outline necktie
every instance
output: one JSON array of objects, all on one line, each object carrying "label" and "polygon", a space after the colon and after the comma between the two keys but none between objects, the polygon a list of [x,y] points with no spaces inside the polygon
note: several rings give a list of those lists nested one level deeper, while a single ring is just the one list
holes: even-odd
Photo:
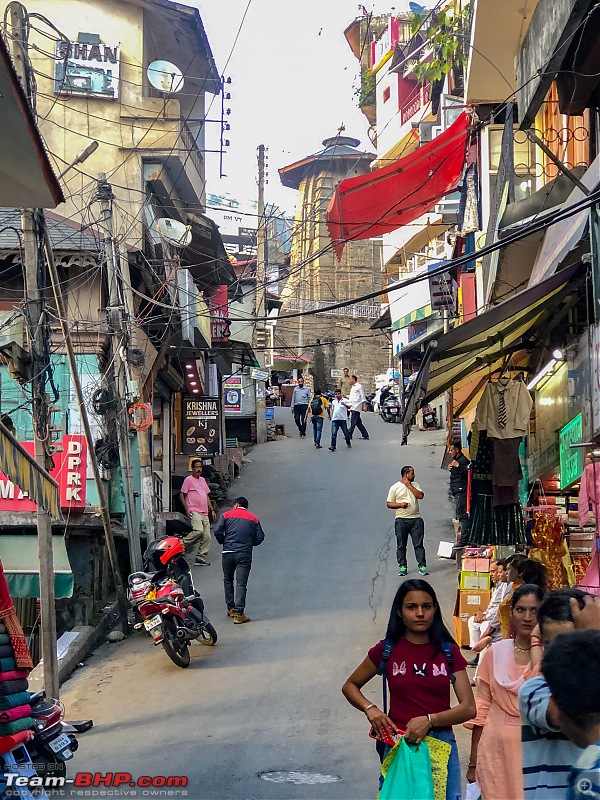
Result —
[{"label": "necktie", "polygon": [[498,424],[500,428],[505,428],[507,424],[507,420],[505,398],[504,390],[500,390],[499,393],[498,419]]}]

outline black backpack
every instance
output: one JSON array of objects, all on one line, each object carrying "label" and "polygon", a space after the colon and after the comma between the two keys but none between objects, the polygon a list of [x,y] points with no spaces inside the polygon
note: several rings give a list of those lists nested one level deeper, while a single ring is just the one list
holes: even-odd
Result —
[{"label": "black backpack", "polygon": [[315,396],[311,402],[311,412],[313,416],[319,416],[323,411],[323,407],[320,396]]}]

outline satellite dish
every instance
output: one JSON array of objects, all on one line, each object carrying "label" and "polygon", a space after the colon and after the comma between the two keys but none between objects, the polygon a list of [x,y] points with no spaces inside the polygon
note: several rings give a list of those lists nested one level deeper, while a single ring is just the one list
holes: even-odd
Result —
[{"label": "satellite dish", "polygon": [[177,66],[170,62],[162,60],[155,60],[147,67],[147,76],[152,86],[162,92],[169,93],[177,93],[183,88],[184,82],[183,74]]},{"label": "satellite dish", "polygon": [[169,218],[159,218],[156,222],[156,227],[161,237],[170,244],[176,247],[185,247],[189,245],[192,239],[191,228],[176,220]]}]

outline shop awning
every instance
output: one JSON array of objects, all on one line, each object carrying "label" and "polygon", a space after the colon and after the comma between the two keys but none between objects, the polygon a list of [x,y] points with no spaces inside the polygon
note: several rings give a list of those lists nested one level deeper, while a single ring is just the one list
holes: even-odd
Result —
[{"label": "shop awning", "polygon": [[444,195],[455,188],[461,177],[464,161],[470,115],[465,112],[444,132],[406,157],[365,175],[344,180],[338,185],[327,210],[327,225],[337,257],[341,258],[345,242],[376,237],[394,230],[413,221],[430,209]]},{"label": "shop awning", "polygon": [[406,419],[410,420],[422,402],[428,402],[449,388],[491,374],[501,368],[508,355],[513,355],[513,367],[518,369],[526,365],[527,350],[532,348],[531,335],[542,328],[546,335],[559,323],[577,301],[581,284],[585,276],[585,264],[578,262],[534,286],[514,295],[507,300],[431,341],[409,399]]},{"label": "shop awning", "polygon": [[375,330],[384,330],[390,328],[392,323],[391,318],[391,312],[389,306],[388,306],[378,319],[373,322],[369,327],[370,329]]},{"label": "shop awning", "polygon": [[4,425],[0,422],[0,470],[15,484],[28,494],[32,501],[42,508],[52,517],[57,520],[62,520],[62,516],[59,503],[58,484],[34,459]]},{"label": "shop awning", "polygon": [[302,356],[298,356],[278,354],[273,354],[273,358],[272,369],[275,371],[289,371],[295,369],[306,370],[310,365],[310,359]]},{"label": "shop awning", "polygon": [[259,368],[260,365],[250,344],[245,342],[234,340],[230,340],[225,342],[214,342],[210,351],[215,361],[221,369],[221,372],[224,374],[231,370],[232,365],[240,365],[244,367],[252,367]]},{"label": "shop awning", "polygon": [[[38,537],[29,535],[0,535],[0,555],[11,596],[22,598],[40,598],[38,547]],[[72,597],[74,581],[66,549],[64,535],[53,535],[52,539],[53,551],[55,597],[59,599]]]},{"label": "shop awning", "polygon": [[422,334],[409,341],[408,344],[403,347],[398,354],[400,358],[418,349],[424,344],[428,344],[431,340],[440,335],[443,331],[443,325],[436,325],[433,329]]}]

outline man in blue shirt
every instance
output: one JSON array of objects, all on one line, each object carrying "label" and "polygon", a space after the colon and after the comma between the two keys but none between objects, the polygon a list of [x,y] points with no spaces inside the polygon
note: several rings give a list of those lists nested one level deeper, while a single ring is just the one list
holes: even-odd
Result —
[{"label": "man in blue shirt", "polygon": [[584,609],[580,611],[575,600],[571,602],[574,626],[588,628],[558,635],[549,645],[542,662],[542,671],[552,694],[550,709],[554,706],[556,718],[564,734],[579,747],[585,748],[571,771],[568,781],[567,800],[600,800],[600,682],[597,678],[600,674],[600,605],[598,597],[587,597]]},{"label": "man in blue shirt", "polygon": [[299,431],[300,438],[306,438],[306,426],[307,422],[306,417],[311,395],[310,388],[304,385],[304,380],[302,376],[299,376],[297,384],[294,388],[291,400],[291,411],[293,415]]}]

